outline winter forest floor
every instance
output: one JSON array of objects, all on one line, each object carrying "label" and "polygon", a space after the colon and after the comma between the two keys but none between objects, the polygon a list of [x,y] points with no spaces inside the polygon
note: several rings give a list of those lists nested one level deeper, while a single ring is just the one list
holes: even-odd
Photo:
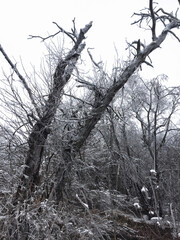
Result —
[{"label": "winter forest floor", "polygon": [[[89,193],[89,198],[87,202],[85,202],[83,195],[77,195],[76,198],[78,200],[70,203],[66,202],[56,207],[53,203],[46,200],[38,200],[33,203],[25,203],[8,213],[13,208],[9,205],[8,201],[1,196],[0,239],[29,239],[52,239],[75,240],[81,239],[108,240],[139,240],[143,239],[148,240],[162,240],[179,239],[174,237],[173,236],[173,229],[170,221],[158,219],[154,221],[147,219],[147,216],[143,216],[141,210],[135,209],[135,203],[137,199],[131,199],[126,195],[118,194],[114,192],[112,194],[108,191],[103,191],[91,190]],[[10,229],[16,224],[16,229],[14,234],[10,233]]]}]

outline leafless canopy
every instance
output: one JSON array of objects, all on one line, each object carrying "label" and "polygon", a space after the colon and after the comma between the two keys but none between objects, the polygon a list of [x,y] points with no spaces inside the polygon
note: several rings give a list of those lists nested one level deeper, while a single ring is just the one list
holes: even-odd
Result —
[{"label": "leafless canopy", "polygon": [[[158,8],[158,6],[153,0],[149,0],[149,8],[147,8],[143,9],[140,13],[134,13],[133,17],[134,16],[139,18],[133,22],[132,25],[134,24],[138,24],[138,25],[141,29],[145,23],[146,29],[151,31],[152,39],[152,43],[150,44],[155,44],[156,42],[159,46],[157,47],[160,47],[161,41],[167,34],[168,33],[172,34],[180,43],[180,39],[176,33],[172,31],[175,28],[179,28],[180,24],[180,20],[178,18],[178,8],[177,10],[174,14],[166,12],[163,8]],[[140,40],[134,41],[130,44],[129,43],[129,47],[132,47],[135,51],[134,56],[138,56],[141,52],[142,53],[145,48],[145,46]],[[162,30],[161,34],[158,37],[157,32],[157,28]],[[144,61],[147,65],[152,66],[151,59],[149,63],[149,61]]]}]

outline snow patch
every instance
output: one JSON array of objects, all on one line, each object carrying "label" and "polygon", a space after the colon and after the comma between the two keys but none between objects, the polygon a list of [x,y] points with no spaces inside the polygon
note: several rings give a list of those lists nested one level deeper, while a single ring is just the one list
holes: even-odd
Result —
[{"label": "snow patch", "polygon": [[[166,224],[169,226],[171,226],[170,220],[169,222],[167,219]],[[179,234],[180,234],[180,233],[179,232]]]},{"label": "snow patch", "polygon": [[156,221],[162,220],[162,217],[152,217],[151,220],[158,220]]},{"label": "snow patch", "polygon": [[78,199],[82,206],[83,206],[87,209],[89,209],[89,208],[88,204],[84,203],[80,198],[77,193],[76,196],[77,200]]},{"label": "snow patch", "polygon": [[160,222],[158,221],[157,220],[157,225],[160,226]]},{"label": "snow patch", "polygon": [[150,220],[154,223],[156,223],[159,227],[160,225],[160,221],[162,224],[162,217],[152,217]]},{"label": "snow patch", "polygon": [[136,202],[133,204],[135,208],[140,209],[141,209],[141,207],[138,202]]},{"label": "snow patch", "polygon": [[81,234],[85,234],[88,233],[89,235],[93,235],[92,231],[91,231],[87,229],[85,229],[85,230],[81,232]]},{"label": "snow patch", "polygon": [[148,190],[144,185],[141,190],[141,192],[148,192]]},{"label": "snow patch", "polygon": [[79,228],[78,231],[81,235],[88,235],[86,234],[90,235],[93,235],[93,232],[91,230],[87,229]]},{"label": "snow patch", "polygon": [[150,215],[154,215],[154,211],[150,210],[149,213]]}]

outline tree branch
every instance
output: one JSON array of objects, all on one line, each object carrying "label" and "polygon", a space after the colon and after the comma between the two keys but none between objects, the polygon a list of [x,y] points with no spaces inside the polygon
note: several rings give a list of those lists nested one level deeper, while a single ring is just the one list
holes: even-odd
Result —
[{"label": "tree branch", "polygon": [[169,31],[169,33],[171,33],[180,43],[180,39],[173,31]]},{"label": "tree branch", "polygon": [[54,34],[52,34],[46,37],[42,37],[38,35],[29,35],[28,39],[39,38],[43,41],[45,41],[50,38],[52,38],[59,34],[61,31],[59,31]]},{"label": "tree branch", "polygon": [[152,40],[155,41],[156,39],[156,21],[153,8],[153,0],[150,0],[149,3],[149,7],[151,15],[152,23],[152,29],[151,27],[152,33]]},{"label": "tree branch", "polygon": [[35,108],[36,112],[38,115],[39,118],[41,116],[40,111],[34,99],[32,92],[27,83],[25,79],[20,73],[17,68],[15,64],[12,63],[12,62],[0,44],[0,52],[2,53],[6,60],[9,64],[11,67],[15,72],[21,81],[21,82],[26,90],[32,103]]},{"label": "tree branch", "polygon": [[71,33],[66,31],[55,22],[52,23],[54,24],[61,30],[58,32],[62,32],[65,33],[70,39],[71,37],[71,40],[75,43],[76,42],[74,38],[75,37],[77,36],[74,36],[74,33]]},{"label": "tree branch", "polygon": [[92,26],[92,22],[91,22],[88,24],[82,29],[81,28],[79,35],[77,32],[75,25],[75,18],[73,21],[73,29],[70,30],[73,32],[69,32],[65,30],[55,22],[52,23],[54,24],[61,30],[57,32],[46,37],[42,37],[38,35],[29,35],[29,39],[35,38],[39,38],[43,41],[44,41],[50,38],[54,37],[60,33],[64,33],[66,35],[73,41],[75,45],[74,48],[76,49],[85,37],[84,36],[91,27]]}]

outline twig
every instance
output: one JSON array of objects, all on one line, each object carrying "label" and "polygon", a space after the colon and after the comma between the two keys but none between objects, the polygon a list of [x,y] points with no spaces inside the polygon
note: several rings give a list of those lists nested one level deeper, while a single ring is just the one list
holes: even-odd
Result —
[{"label": "twig", "polygon": [[165,14],[164,17],[165,17],[169,20],[175,19],[173,20],[178,20],[178,18],[177,18],[170,13],[169,13],[165,11],[163,10],[165,9],[159,8],[157,12],[160,11],[164,14]]},{"label": "twig", "polygon": [[92,55],[89,50],[91,48],[88,48],[87,51],[92,62],[99,70],[100,68],[99,63],[96,63],[95,60],[94,60]]},{"label": "twig", "polygon": [[169,31],[169,33],[171,33],[180,43],[180,39],[173,31]]},{"label": "twig", "polygon": [[74,38],[74,34],[66,31],[55,22],[52,23],[55,24],[60,30],[60,32],[62,32],[66,34],[70,39],[71,37],[71,40],[75,43],[76,42]]},{"label": "twig", "polygon": [[48,40],[46,39],[52,38],[59,34],[61,31],[59,31],[54,34],[52,34],[47,37],[42,37],[38,35],[29,35],[28,39],[39,38],[43,41]]},{"label": "twig", "polygon": [[88,204],[84,203],[80,198],[77,193],[76,196],[76,197],[82,206],[87,210],[89,210],[89,208]]},{"label": "twig", "polygon": [[73,24],[73,28],[71,29],[73,34],[76,39],[78,38],[78,34],[75,24],[75,18],[72,20]]},{"label": "twig", "polygon": [[[103,94],[101,93],[99,87],[98,89],[98,85],[97,87],[96,85],[85,80],[76,79],[76,81],[86,86],[87,86],[88,89],[100,94],[101,95]],[[101,88],[102,90],[102,87]]]}]

